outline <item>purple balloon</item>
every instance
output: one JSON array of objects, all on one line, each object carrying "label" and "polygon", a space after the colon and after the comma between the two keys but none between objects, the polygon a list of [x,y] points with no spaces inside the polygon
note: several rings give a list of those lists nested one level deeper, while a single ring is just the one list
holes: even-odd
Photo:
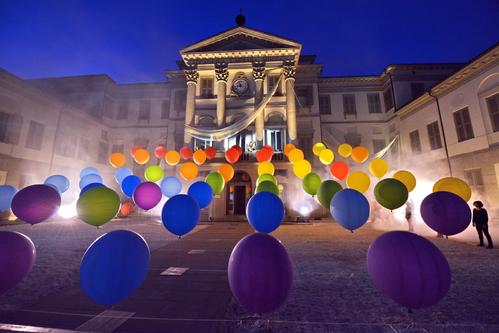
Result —
[{"label": "purple balloon", "polygon": [[137,186],[133,194],[133,198],[136,205],[145,210],[148,210],[155,207],[161,200],[162,194],[160,187],[156,183],[152,182],[143,182]]},{"label": "purple balloon", "polygon": [[22,281],[32,269],[36,256],[36,250],[33,243],[30,238],[20,233],[12,231],[0,231],[0,295],[12,288]]},{"label": "purple balloon", "polygon": [[434,244],[422,237],[406,231],[391,231],[380,236],[369,246],[367,260],[368,271],[377,286],[388,296],[398,303],[411,309],[416,309],[430,306],[436,304],[446,295],[450,287],[451,279],[451,273],[449,265],[444,255]]},{"label": "purple balloon", "polygon": [[11,208],[14,215],[21,220],[28,223],[33,224],[39,223],[49,218],[56,213],[61,204],[61,197],[57,190],[56,190],[50,186],[42,184],[37,184],[26,187],[17,192],[13,199]]},{"label": "purple balloon", "polygon": [[228,272],[229,284],[233,294],[244,308],[253,313],[261,314],[274,311],[282,305],[288,296],[292,283],[293,276],[292,265],[285,247],[277,240],[273,237],[267,234],[259,233],[255,233],[245,237],[238,242],[231,253],[228,266]]},{"label": "purple balloon", "polygon": [[469,226],[471,219],[471,211],[466,201],[457,195],[451,192],[439,191],[430,194],[424,199],[420,207],[420,212],[423,220],[430,228],[443,235],[454,235],[463,231]]}]

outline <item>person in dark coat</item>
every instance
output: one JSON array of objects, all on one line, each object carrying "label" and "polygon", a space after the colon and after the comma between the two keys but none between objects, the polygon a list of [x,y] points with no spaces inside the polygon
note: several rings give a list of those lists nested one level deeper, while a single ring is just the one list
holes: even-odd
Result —
[{"label": "person in dark coat", "polygon": [[488,244],[487,248],[492,249],[493,245],[491,237],[488,231],[488,215],[486,209],[483,208],[483,203],[480,201],[476,201],[472,204],[474,205],[472,220],[473,226],[475,226],[477,230],[480,242],[477,246],[484,246],[483,235],[487,238]]}]

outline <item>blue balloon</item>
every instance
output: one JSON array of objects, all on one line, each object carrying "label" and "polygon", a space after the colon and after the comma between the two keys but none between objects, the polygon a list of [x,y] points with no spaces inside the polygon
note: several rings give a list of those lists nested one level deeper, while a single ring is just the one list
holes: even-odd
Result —
[{"label": "blue balloon", "polygon": [[80,179],[79,186],[80,190],[84,188],[86,186],[92,183],[103,183],[103,180],[101,176],[97,174],[89,174]]},{"label": "blue balloon", "polygon": [[133,175],[131,175],[124,178],[121,184],[121,188],[123,193],[129,197],[132,197],[135,190],[137,186],[141,183],[141,179],[137,176]]},{"label": "blue balloon", "polygon": [[17,192],[17,190],[15,187],[8,185],[0,185],[0,212],[2,212],[11,208],[11,203],[13,198]]},{"label": "blue balloon", "polygon": [[174,176],[168,176],[163,179],[161,183],[161,190],[163,194],[164,195],[169,198],[170,198],[180,193],[182,189],[182,183]]},{"label": "blue balloon", "polygon": [[118,168],[115,173],[115,179],[117,182],[120,186],[124,178],[133,174],[132,170],[126,167],[120,167],[122,168]]},{"label": "blue balloon", "polygon": [[47,178],[44,183],[46,185],[52,185],[57,189],[59,193],[63,193],[67,191],[69,189],[70,183],[68,178],[63,175],[52,175]]},{"label": "blue balloon", "polygon": [[100,175],[100,173],[96,168],[92,167],[86,167],[80,171],[80,179],[88,175],[93,174]]},{"label": "blue balloon", "polygon": [[101,183],[92,183],[87,185],[82,189],[81,190],[79,195],[81,196],[83,194],[87,191],[93,188],[98,187],[104,187],[106,186]]},{"label": "blue balloon", "polygon": [[189,189],[187,194],[194,198],[199,204],[200,208],[204,208],[208,206],[211,202],[214,194],[213,190],[210,185],[203,181],[198,181],[190,185]]},{"label": "blue balloon", "polygon": [[180,194],[174,196],[167,201],[163,207],[162,212],[162,220],[163,224],[168,231],[178,236],[185,235],[195,227],[199,221],[200,217],[200,207],[197,201],[189,195],[184,194]]},{"label": "blue balloon", "polygon": [[369,202],[363,194],[353,189],[343,189],[336,193],[330,204],[330,211],[332,216],[335,221],[348,230],[352,231],[360,227],[365,224],[369,216],[370,209]]},{"label": "blue balloon", "polygon": [[249,222],[255,230],[264,233],[270,233],[279,227],[284,217],[285,211],[284,205],[282,201],[278,196],[271,192],[263,191],[252,196],[248,202],[246,209],[246,214]]},{"label": "blue balloon", "polygon": [[104,305],[114,305],[124,300],[136,289],[141,285],[147,274],[149,268],[150,254],[148,246],[145,240],[138,234],[132,231],[126,230],[115,230],[103,235],[93,242],[84,254],[80,268],[80,285],[83,291],[93,302]]}]

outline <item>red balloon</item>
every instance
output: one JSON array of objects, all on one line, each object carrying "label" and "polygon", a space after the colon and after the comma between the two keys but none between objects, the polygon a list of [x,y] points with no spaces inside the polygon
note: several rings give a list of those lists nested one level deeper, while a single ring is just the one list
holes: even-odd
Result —
[{"label": "red balloon", "polygon": [[240,155],[237,149],[233,148],[231,148],[225,152],[225,157],[228,162],[232,164],[236,163],[238,160],[240,156]]},{"label": "red balloon", "polygon": [[258,162],[263,162],[265,161],[270,162],[274,153],[273,149],[269,146],[263,146],[256,154],[256,158]]},{"label": "red balloon", "polygon": [[157,146],[154,151],[154,155],[158,158],[164,158],[165,154],[166,154],[167,150],[164,146],[160,145],[161,146]]},{"label": "red balloon", "polygon": [[206,147],[205,150],[206,156],[208,160],[213,159],[215,157],[216,153],[216,148],[209,146],[210,147]]},{"label": "red balloon", "polygon": [[342,161],[338,161],[331,164],[330,169],[330,173],[335,177],[340,180],[342,180],[348,175],[349,171],[349,165]]},{"label": "red balloon", "polygon": [[135,146],[131,148],[131,154],[134,155],[137,150],[142,148],[142,146],[137,144],[136,146],[135,144]]},{"label": "red balloon", "polygon": [[232,149],[232,148],[237,150],[239,155],[241,155],[243,153],[243,149],[238,145],[234,145],[230,148]]},{"label": "red balloon", "polygon": [[181,148],[179,152],[182,159],[187,160],[191,158],[192,158],[193,152],[192,148],[188,146],[185,146]]}]

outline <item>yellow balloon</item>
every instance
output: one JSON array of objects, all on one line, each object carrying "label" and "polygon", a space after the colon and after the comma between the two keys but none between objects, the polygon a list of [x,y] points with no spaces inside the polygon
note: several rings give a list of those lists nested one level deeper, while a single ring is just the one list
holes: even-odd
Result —
[{"label": "yellow balloon", "polygon": [[364,172],[360,171],[355,171],[357,172],[350,173],[347,178],[346,183],[348,187],[348,188],[357,190],[358,191],[362,193],[366,192],[369,189],[370,185],[370,179],[368,175]]},{"label": "yellow balloon", "polygon": [[332,150],[328,149],[324,149],[320,152],[319,157],[320,161],[325,165],[328,165],[332,163],[334,159],[334,153]]},{"label": "yellow balloon", "polygon": [[342,144],[338,147],[338,151],[339,155],[343,157],[343,158],[347,158],[351,155],[352,151],[352,147],[348,144],[344,143],[346,144]]},{"label": "yellow balloon", "polygon": [[292,150],[288,153],[288,155],[289,161],[293,164],[294,164],[299,161],[304,159],[304,156],[303,151],[297,148],[296,148]]},{"label": "yellow balloon", "polygon": [[174,166],[178,164],[180,160],[180,154],[175,150],[169,150],[165,155],[164,160],[165,158],[166,163],[171,166]]},{"label": "yellow balloon", "polygon": [[119,168],[125,165],[126,161],[126,158],[124,154],[119,152],[113,152],[109,157],[109,163],[115,168]]},{"label": "yellow balloon", "polygon": [[470,200],[472,193],[470,186],[463,180],[456,177],[446,177],[439,180],[434,184],[433,188],[433,192],[441,191],[445,191],[453,193],[457,195],[466,201]]},{"label": "yellow balloon", "polygon": [[294,149],[296,148],[294,144],[290,143],[288,144],[286,144],[284,148],[284,152],[283,150],[285,156],[288,156],[289,152]]},{"label": "yellow balloon", "polygon": [[409,192],[411,192],[416,186],[416,179],[414,175],[410,172],[405,170],[398,170],[393,176],[393,178],[398,180],[404,184]]},{"label": "yellow balloon", "polygon": [[312,167],[310,163],[306,160],[303,159],[296,162],[293,167],[294,174],[301,179],[302,179],[308,174],[312,171]]},{"label": "yellow balloon", "polygon": [[376,158],[371,161],[369,165],[369,172],[375,177],[379,179],[381,178],[388,172],[389,166],[388,161],[387,163],[384,159]]},{"label": "yellow balloon", "polygon": [[284,186],[282,184],[278,184],[278,189],[280,193],[284,190]]},{"label": "yellow balloon", "polygon": [[321,142],[319,142],[314,144],[312,149],[315,156],[319,156],[320,152],[326,149],[326,146]]},{"label": "yellow balloon", "polygon": [[274,175],[275,169],[272,163],[271,162],[263,161],[265,162],[261,162],[258,166],[258,174],[259,176],[266,173],[269,174]]},{"label": "yellow balloon", "polygon": [[191,162],[186,162],[180,166],[180,174],[184,179],[189,181],[192,180],[197,177],[198,173],[198,168],[195,163]]}]

